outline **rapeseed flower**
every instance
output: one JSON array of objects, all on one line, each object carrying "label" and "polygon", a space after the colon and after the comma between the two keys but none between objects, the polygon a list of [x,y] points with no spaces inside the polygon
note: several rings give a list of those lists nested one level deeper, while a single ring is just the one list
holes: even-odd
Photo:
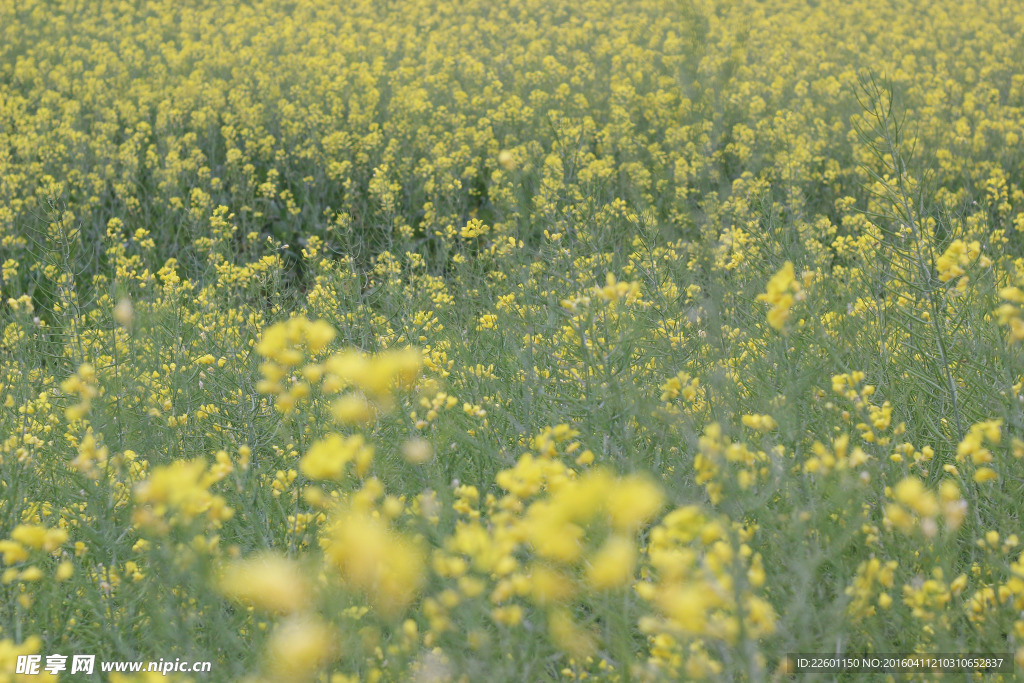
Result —
[{"label": "rapeseed flower", "polygon": [[366,442],[361,433],[345,437],[339,434],[333,433],[312,444],[300,462],[299,469],[304,475],[313,479],[328,479],[339,480],[343,478],[348,464],[352,463],[355,474],[360,477],[366,476],[372,463],[375,448]]},{"label": "rapeseed flower", "polygon": [[607,590],[621,587],[628,584],[633,578],[637,556],[635,544],[630,539],[613,534],[590,559],[586,572],[587,581],[590,587],[596,590]]},{"label": "rapeseed flower", "polygon": [[221,592],[230,599],[257,606],[268,611],[280,613],[295,613],[305,608],[309,604],[311,592],[300,566],[295,562],[275,554],[263,554],[241,561],[236,561],[224,567],[219,582]]},{"label": "rapeseed flower", "polygon": [[418,542],[391,530],[380,520],[360,512],[343,511],[331,522],[322,541],[325,557],[330,566],[338,570],[345,584],[365,593],[381,613],[396,618],[417,595],[425,577],[426,557]]},{"label": "rapeseed flower", "polygon": [[804,297],[804,293],[800,282],[796,279],[792,262],[786,261],[782,267],[769,281],[765,293],[758,295],[757,300],[767,302],[770,306],[768,317],[768,323],[776,330],[783,331],[791,317],[793,304]]},{"label": "rapeseed flower", "polygon": [[[794,648],[809,639],[790,626],[817,612],[814,634],[884,651],[898,623],[902,647],[929,653],[1024,642],[1024,572],[1008,503],[1024,451],[1018,416],[1024,395],[1022,211],[1019,28],[1010,3],[786,3],[770,0],[556,4],[442,3],[261,0],[248,4],[54,3],[0,6],[0,102],[0,478],[4,483],[1,581],[11,604],[0,622],[0,680],[11,677],[20,651],[56,655],[73,639],[93,641],[101,658],[148,649],[145,628],[96,639],[101,624],[203,624],[164,634],[168,651],[227,663],[231,677],[270,680],[508,679],[545,665],[575,680],[765,678],[793,667],[770,652],[778,609]],[[780,576],[821,583],[794,603]],[[887,74],[892,88],[861,82],[859,71]]]},{"label": "rapeseed flower", "polygon": [[291,617],[277,625],[270,637],[266,651],[267,669],[269,674],[278,680],[285,679],[299,681],[312,680],[318,671],[328,663],[336,654],[337,635],[333,628],[318,618],[303,615]]}]

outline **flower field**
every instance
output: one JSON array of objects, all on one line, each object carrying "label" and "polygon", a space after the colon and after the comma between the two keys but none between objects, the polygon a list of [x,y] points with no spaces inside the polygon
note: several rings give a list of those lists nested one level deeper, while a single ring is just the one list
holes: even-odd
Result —
[{"label": "flower field", "polygon": [[[348,0],[92,2],[26,0],[0,6],[0,681],[370,681],[789,680],[797,653],[970,653],[1002,656],[1024,673],[1024,12],[1007,0],[623,0]],[[210,672],[75,672],[50,661],[56,654],[108,661],[211,662]],[[935,675],[891,672],[891,680]]]}]

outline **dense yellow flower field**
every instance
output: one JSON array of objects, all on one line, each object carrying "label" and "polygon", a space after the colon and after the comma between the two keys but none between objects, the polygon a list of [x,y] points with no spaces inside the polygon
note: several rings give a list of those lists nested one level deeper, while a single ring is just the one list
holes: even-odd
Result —
[{"label": "dense yellow flower field", "polygon": [[[1024,11],[1006,0],[917,3],[857,0],[580,0],[576,2],[408,0],[92,3],[28,0],[0,5],[0,681],[71,680],[313,681],[772,680],[788,678],[808,655],[986,655],[1002,659],[1002,677],[1024,667],[1024,165]],[[160,661],[162,673],[106,669],[104,663]],[[75,654],[96,658],[88,671],[71,668]]]}]

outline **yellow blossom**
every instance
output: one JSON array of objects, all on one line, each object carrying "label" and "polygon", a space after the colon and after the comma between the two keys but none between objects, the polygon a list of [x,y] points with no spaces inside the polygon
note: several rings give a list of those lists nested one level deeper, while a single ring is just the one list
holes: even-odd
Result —
[{"label": "yellow blossom", "polygon": [[636,548],[631,539],[616,535],[609,538],[591,559],[586,574],[589,585],[596,590],[606,590],[624,586],[632,580],[636,561]]},{"label": "yellow blossom", "polygon": [[233,562],[224,568],[219,581],[221,592],[226,596],[234,600],[254,605],[273,612],[284,613],[293,613],[302,609],[309,603],[310,591],[307,582],[298,564],[281,556],[272,554],[263,554],[241,561]]}]

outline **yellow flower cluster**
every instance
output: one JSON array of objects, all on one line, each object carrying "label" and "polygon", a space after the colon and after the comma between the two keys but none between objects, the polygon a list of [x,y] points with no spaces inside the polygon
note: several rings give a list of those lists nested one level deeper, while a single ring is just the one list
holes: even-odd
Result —
[{"label": "yellow flower cluster", "polygon": [[42,526],[21,524],[13,529],[9,539],[0,540],[0,552],[3,556],[3,562],[9,565],[23,562],[28,559],[30,550],[42,550],[50,554],[67,541],[69,536],[65,529],[52,529]]},{"label": "yellow flower cluster", "polygon": [[697,396],[700,383],[698,378],[691,377],[690,373],[681,371],[661,385],[661,401],[667,403],[673,402],[681,396],[685,401],[690,402],[694,401]]},{"label": "yellow flower cluster", "polygon": [[619,282],[612,273],[608,273],[606,277],[606,284],[602,287],[595,287],[595,296],[601,301],[614,304],[619,301],[623,301],[627,305],[635,302],[642,297],[639,282]]},{"label": "yellow flower cluster", "polygon": [[322,321],[312,322],[302,317],[294,317],[285,322],[279,323],[266,329],[256,347],[257,352],[267,360],[260,368],[263,379],[256,389],[262,393],[276,395],[275,406],[285,414],[293,410],[297,402],[309,395],[310,385],[306,378],[319,378],[321,370],[315,365],[309,365],[302,369],[303,380],[292,378],[291,386],[285,391],[280,382],[289,376],[290,370],[303,364],[306,349],[314,356],[319,353],[334,339],[335,331],[330,325]]},{"label": "yellow flower cluster", "polygon": [[[389,351],[370,357],[358,350],[350,350],[328,356],[321,362],[304,363],[307,350],[312,358],[320,355],[336,335],[334,328],[322,320],[311,321],[303,317],[294,317],[285,322],[275,324],[265,331],[255,350],[267,360],[260,367],[263,378],[256,388],[259,392],[275,396],[275,408],[287,414],[294,410],[298,402],[310,396],[312,385],[318,383],[321,391],[329,395],[337,394],[347,389],[353,390],[333,402],[331,410],[338,421],[347,424],[367,423],[374,418],[376,407],[390,410],[392,391],[396,388],[410,388],[419,376],[422,365],[420,353],[412,348]],[[288,386],[286,390],[281,383],[287,379]]]},{"label": "yellow flower cluster", "polygon": [[957,445],[956,458],[957,462],[965,463],[969,458],[971,464],[976,468],[973,475],[974,480],[979,483],[991,482],[999,478],[997,471],[990,466],[996,461],[991,451],[984,446],[985,442],[995,445],[1000,443],[1002,435],[1001,428],[1003,420],[996,419],[976,423],[971,426],[961,442]]},{"label": "yellow flower cluster", "polygon": [[425,554],[418,543],[394,532],[380,519],[356,510],[339,512],[337,517],[327,525],[322,541],[327,564],[339,571],[347,584],[368,594],[372,604],[386,617],[397,616],[415,599],[424,580]]},{"label": "yellow flower cluster", "polygon": [[[861,439],[868,443],[876,443],[881,446],[889,445],[894,436],[899,436],[905,432],[906,426],[903,422],[893,425],[892,416],[893,405],[888,401],[883,401],[880,406],[872,402],[870,398],[876,394],[877,386],[870,384],[864,384],[858,388],[867,376],[863,372],[856,371],[832,376],[832,391],[852,404],[853,412],[844,409],[840,413],[841,419],[852,424],[858,431]],[[828,406],[835,407],[830,402]]]},{"label": "yellow flower cluster", "polygon": [[134,497],[136,504],[134,519],[136,524],[142,527],[151,527],[158,531],[166,530],[168,523],[187,525],[201,517],[205,518],[210,526],[217,528],[235,513],[222,496],[211,493],[209,489],[228,473],[221,468],[209,467],[204,458],[190,461],[176,460],[170,464],[153,468],[149,476],[135,486]]},{"label": "yellow flower cluster", "polygon": [[870,456],[860,447],[849,448],[849,442],[850,438],[848,434],[843,434],[834,439],[830,447],[816,440],[811,447],[811,454],[806,460],[803,466],[803,470],[808,473],[819,473],[826,475],[834,471],[841,471],[862,466],[868,462]]},{"label": "yellow flower cluster", "polygon": [[7,638],[0,640],[0,672],[0,680],[4,683],[21,682],[31,680],[57,680],[57,675],[46,672],[32,676],[24,675],[17,675],[11,672],[17,671],[18,658],[39,653],[43,643],[42,639],[37,636],[29,636],[19,643]]},{"label": "yellow flower cluster", "polygon": [[254,605],[271,612],[286,614],[298,612],[309,606],[312,596],[312,592],[300,567],[296,562],[275,554],[264,554],[233,562],[224,568],[219,581],[220,589],[225,596],[242,603]]},{"label": "yellow flower cluster", "polygon": [[589,306],[593,298],[614,308],[620,301],[627,305],[634,304],[643,298],[639,282],[635,281],[631,282],[618,281],[613,273],[608,272],[606,276],[604,286],[595,286],[592,291],[592,295],[579,295],[575,297],[561,300],[561,306],[571,312],[575,313],[581,308]]},{"label": "yellow flower cluster", "polygon": [[965,268],[977,261],[981,267],[991,266],[991,260],[981,255],[981,247],[980,242],[976,240],[966,243],[962,240],[956,238],[936,260],[936,268],[938,272],[938,278],[943,284],[957,279],[957,286],[962,289],[969,283]]},{"label": "yellow flower cluster", "polygon": [[[859,564],[854,580],[846,589],[846,594],[852,598],[847,608],[848,613],[857,620],[872,616],[876,613],[876,606],[884,610],[889,609],[893,603],[893,597],[887,592],[893,588],[895,572],[898,566],[897,560],[889,560],[883,563],[880,559],[874,557]],[[875,595],[877,588],[883,589]]]},{"label": "yellow flower cluster", "polygon": [[[745,491],[751,488],[761,479],[768,475],[769,456],[765,451],[752,449],[742,442],[734,442],[725,435],[720,423],[710,423],[704,430],[698,441],[698,451],[694,457],[693,466],[696,475],[695,482],[704,487],[711,503],[716,506],[722,501],[726,484],[734,482],[739,490]],[[762,419],[759,424],[765,424]]]},{"label": "yellow flower cluster", "polygon": [[893,487],[891,495],[895,502],[887,505],[885,509],[885,521],[905,533],[910,533],[917,527],[928,537],[934,537],[938,531],[936,520],[941,513],[945,521],[946,531],[954,532],[960,528],[966,511],[966,503],[961,497],[959,488],[955,482],[947,479],[941,483],[938,497],[926,488],[921,480],[915,477],[907,477]]},{"label": "yellow flower cluster", "polygon": [[787,261],[783,266],[769,281],[765,293],[758,295],[757,300],[767,302],[770,307],[767,319],[768,323],[776,330],[783,331],[791,317],[794,303],[804,298],[805,294],[800,283],[795,277],[793,264]]},{"label": "yellow flower cluster", "polygon": [[362,435],[358,434],[346,437],[333,433],[311,445],[300,462],[300,472],[311,479],[341,479],[348,464],[353,463],[355,473],[361,478],[368,473],[374,453],[373,446],[366,443]]},{"label": "yellow flower cluster", "polygon": [[[1021,307],[1024,303],[1024,275],[1018,275],[1016,279],[1017,285],[1002,288],[999,293],[1003,303],[997,308],[998,322],[1008,328],[1008,339],[1015,344],[1024,341],[1024,311]],[[1024,269],[1018,268],[1017,273],[1024,273]]]},{"label": "yellow flower cluster", "polygon": [[94,367],[88,363],[83,363],[75,374],[69,377],[61,383],[61,389],[65,394],[76,395],[79,399],[78,403],[68,406],[65,411],[65,415],[70,422],[77,422],[87,415],[91,407],[91,401],[98,395],[97,380]]},{"label": "yellow flower cluster", "polygon": [[641,629],[650,634],[665,634],[680,643],[693,638],[734,642],[744,634],[748,637],[760,638],[774,632],[776,615],[770,604],[755,592],[764,585],[765,578],[760,555],[751,555],[749,547],[742,543],[734,545],[729,528],[719,520],[707,517],[696,507],[688,506],[671,511],[651,532],[649,554],[651,571],[650,578],[637,586],[638,593],[656,607],[658,614],[642,621]]},{"label": "yellow flower cluster", "polygon": [[747,414],[742,416],[741,420],[742,424],[757,431],[772,431],[778,427],[777,421],[769,415],[753,414]]}]

